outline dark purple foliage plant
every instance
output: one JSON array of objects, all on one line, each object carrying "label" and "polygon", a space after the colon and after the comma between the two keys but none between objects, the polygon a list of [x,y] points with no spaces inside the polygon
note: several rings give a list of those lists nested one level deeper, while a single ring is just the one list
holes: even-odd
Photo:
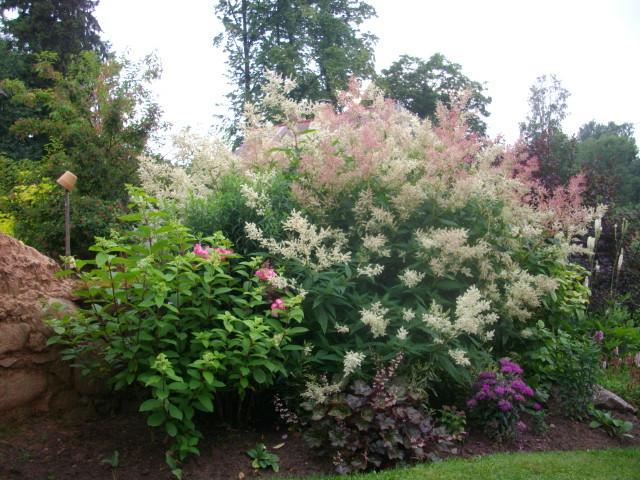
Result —
[{"label": "dark purple foliage plant", "polygon": [[380,368],[370,385],[360,380],[355,381],[346,392],[333,393],[321,402],[314,401],[306,402],[303,406],[311,415],[305,434],[308,444],[322,455],[330,455],[338,472],[345,473],[368,470],[416,460],[434,459],[451,444],[451,438],[446,429],[435,425],[433,419],[423,404],[425,399],[423,395],[392,381],[402,357],[398,355],[386,368]]}]

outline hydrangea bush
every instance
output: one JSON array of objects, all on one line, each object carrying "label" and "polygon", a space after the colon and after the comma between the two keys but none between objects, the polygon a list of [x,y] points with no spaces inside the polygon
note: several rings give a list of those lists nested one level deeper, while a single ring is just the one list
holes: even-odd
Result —
[{"label": "hydrangea bush", "polygon": [[296,370],[302,346],[297,337],[307,331],[302,325],[301,297],[294,294],[284,285],[277,286],[278,273],[265,266],[263,257],[244,257],[233,251],[230,243],[221,233],[198,241],[187,228],[168,219],[166,213],[155,208],[155,201],[142,192],[133,189],[131,213],[122,219],[130,223],[130,229],[98,240],[91,250],[95,252],[95,260],[76,262],[81,288],[77,293],[84,306],[72,315],[50,321],[55,333],[48,342],[63,345],[62,356],[87,373],[107,378],[115,390],[135,388],[144,400],[139,407],[151,427],[162,427],[170,439],[165,459],[175,474],[180,477],[180,463],[188,454],[198,454],[197,444],[202,437],[195,412],[216,412],[221,419],[230,423],[250,414],[256,396]]}]

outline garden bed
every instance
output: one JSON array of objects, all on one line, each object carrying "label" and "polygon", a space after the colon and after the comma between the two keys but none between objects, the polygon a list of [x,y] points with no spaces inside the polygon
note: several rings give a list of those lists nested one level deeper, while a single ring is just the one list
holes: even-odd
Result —
[{"label": "garden bed", "polygon": [[[6,425],[0,428],[0,479],[56,480],[69,479],[172,479],[164,460],[165,443],[161,432],[150,429],[138,414],[132,413],[85,421],[69,418],[40,417],[18,425]],[[190,459],[185,466],[184,479],[231,479],[274,476],[270,471],[253,472],[245,452],[262,442],[279,455],[281,471],[277,476],[303,476],[332,473],[332,466],[328,460],[319,459],[306,447],[299,434],[273,430],[257,431],[209,429],[200,445],[201,456]],[[459,456],[472,457],[499,452],[595,449],[632,446],[640,446],[640,430],[637,418],[628,415],[623,417],[634,422],[634,438],[626,440],[611,438],[603,430],[591,429],[588,425],[552,415],[548,419],[550,427],[546,435],[540,436],[524,433],[516,443],[502,445],[493,443],[478,433],[472,432],[466,442],[457,448]],[[113,470],[104,460],[113,457],[115,451],[119,452],[118,467]],[[282,447],[276,450],[272,448],[283,443]]]}]

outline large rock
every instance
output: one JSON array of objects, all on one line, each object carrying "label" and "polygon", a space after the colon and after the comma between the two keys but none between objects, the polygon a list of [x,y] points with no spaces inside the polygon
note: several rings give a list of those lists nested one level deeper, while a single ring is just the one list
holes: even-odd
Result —
[{"label": "large rock", "polygon": [[637,413],[637,409],[622,398],[614,393],[598,385],[594,393],[594,398],[593,402],[595,406],[609,410],[613,410],[621,412]]},{"label": "large rock", "polygon": [[41,254],[36,250],[9,236],[0,233],[0,418],[7,418],[12,411],[23,413],[46,410],[68,404],[67,398],[73,398],[72,394],[60,393],[66,391],[73,392],[73,378],[69,369],[61,368],[58,353],[46,345],[47,339],[51,334],[51,329],[44,323],[43,318],[61,314],[74,310],[72,281],[55,277],[59,268],[55,261]]},{"label": "large rock", "polygon": [[9,369],[0,373],[0,411],[5,411],[28,405],[46,392],[48,384],[46,372],[40,369],[29,370],[21,369]]},{"label": "large rock", "polygon": [[0,324],[0,355],[10,352],[21,350],[25,345],[30,335],[31,329],[27,323],[6,323],[4,324]]}]

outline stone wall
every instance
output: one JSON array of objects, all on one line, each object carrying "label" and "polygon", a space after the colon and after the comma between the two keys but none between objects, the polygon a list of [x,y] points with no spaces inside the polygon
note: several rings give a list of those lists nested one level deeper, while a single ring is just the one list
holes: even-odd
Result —
[{"label": "stone wall", "polygon": [[0,419],[40,412],[70,409],[78,399],[73,387],[73,373],[67,365],[61,361],[56,350],[46,345],[47,339],[52,330],[43,322],[43,317],[57,313],[57,304],[64,310],[74,309],[71,281],[57,278],[55,274],[59,269],[54,261],[11,237],[0,233]]}]

